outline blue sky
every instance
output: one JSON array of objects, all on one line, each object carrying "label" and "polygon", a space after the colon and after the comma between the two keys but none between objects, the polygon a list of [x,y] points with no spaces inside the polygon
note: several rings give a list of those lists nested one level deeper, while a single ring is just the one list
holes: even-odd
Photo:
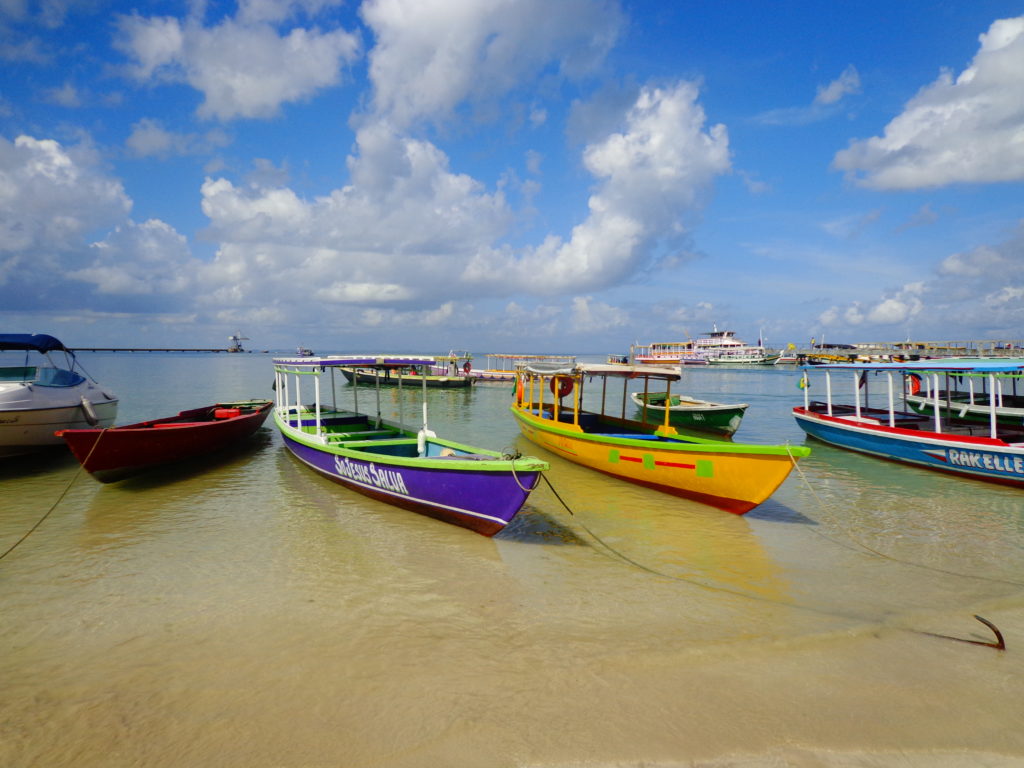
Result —
[{"label": "blue sky", "polygon": [[816,338],[841,341],[1024,339],[1024,19],[1018,2],[615,2],[611,0],[319,0],[124,4],[90,0],[0,0],[0,323],[7,332],[51,332],[71,346],[220,346],[239,329],[252,347],[441,352],[453,347],[496,352],[625,352],[631,342],[674,341],[718,327],[777,345]]}]

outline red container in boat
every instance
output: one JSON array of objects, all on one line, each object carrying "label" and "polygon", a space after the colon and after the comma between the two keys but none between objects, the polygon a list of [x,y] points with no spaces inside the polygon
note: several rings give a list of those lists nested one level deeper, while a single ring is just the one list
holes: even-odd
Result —
[{"label": "red container in boat", "polygon": [[215,419],[226,419],[235,418],[241,415],[241,409],[237,408],[216,408],[213,415]]}]

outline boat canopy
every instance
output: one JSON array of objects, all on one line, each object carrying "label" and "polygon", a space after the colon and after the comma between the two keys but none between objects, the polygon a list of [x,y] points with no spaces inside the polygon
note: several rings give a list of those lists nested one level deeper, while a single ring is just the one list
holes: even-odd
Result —
[{"label": "boat canopy", "polygon": [[0,334],[0,350],[35,350],[43,353],[53,351],[68,351],[62,342],[52,336],[45,334]]},{"label": "boat canopy", "polygon": [[981,374],[1008,373],[1024,373],[1024,359],[1018,358],[995,359],[991,358],[946,358],[900,362],[834,363],[800,366],[805,370],[842,370],[908,372],[928,372],[937,373],[946,372],[960,374],[976,373]]},{"label": "boat canopy", "polygon": [[574,375],[618,377],[623,378],[654,378],[669,381],[677,381],[681,379],[681,375],[678,371],[668,368],[650,365],[630,365],[599,363],[584,363],[573,365],[535,362],[524,366],[524,370],[532,374],[550,376],[555,375],[570,376]]}]

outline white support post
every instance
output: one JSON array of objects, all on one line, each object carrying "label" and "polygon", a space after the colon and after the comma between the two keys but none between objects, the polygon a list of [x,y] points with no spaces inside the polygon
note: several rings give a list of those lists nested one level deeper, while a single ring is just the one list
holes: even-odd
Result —
[{"label": "white support post", "polygon": [[315,374],[314,379],[315,409],[315,432],[317,439],[324,443],[325,437],[322,430],[321,419],[321,404],[320,381],[319,374]]},{"label": "white support post", "polygon": [[893,376],[891,371],[887,371],[888,385],[888,399],[889,421],[889,427],[895,427],[894,408],[894,385]]},{"label": "white support post", "polygon": [[1001,404],[1002,394],[1001,381],[997,381],[995,374],[989,373],[991,395],[989,399],[990,403],[990,435],[993,439],[997,437],[997,422],[996,387],[999,386],[999,400]]},{"label": "white support post", "polygon": [[932,401],[934,416],[934,430],[937,434],[942,432],[941,423],[939,391],[938,373],[933,373],[930,378]]}]

